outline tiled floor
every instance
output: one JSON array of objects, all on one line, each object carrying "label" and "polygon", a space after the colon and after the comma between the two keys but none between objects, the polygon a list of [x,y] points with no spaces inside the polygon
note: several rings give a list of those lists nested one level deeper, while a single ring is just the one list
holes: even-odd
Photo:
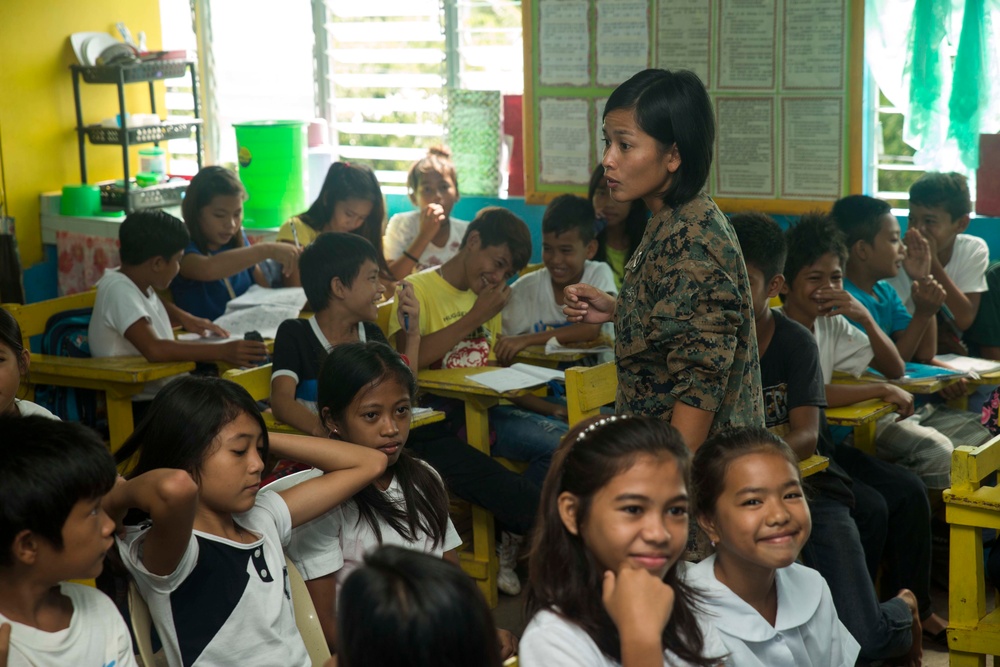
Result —
[{"label": "tiled floor", "polygon": [[[506,596],[501,594],[498,606],[494,611],[494,616],[499,627],[510,630],[519,636],[523,631],[523,611],[525,594],[523,592],[515,597]],[[948,653],[946,647],[925,643],[923,663],[924,667],[948,667]],[[932,592],[936,610],[943,616],[947,616],[947,596],[946,591],[936,587]],[[993,665],[992,658],[987,658],[987,666]],[[526,577],[522,576],[522,582],[526,584]]]}]

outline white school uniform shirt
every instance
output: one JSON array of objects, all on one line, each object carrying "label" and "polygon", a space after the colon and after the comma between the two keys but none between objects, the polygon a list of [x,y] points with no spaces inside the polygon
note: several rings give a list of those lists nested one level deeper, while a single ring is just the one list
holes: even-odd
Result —
[{"label": "white school uniform shirt", "polygon": [[[145,293],[132,280],[117,269],[108,269],[97,284],[97,294],[88,332],[89,346],[93,357],[142,356],[141,352],[124,337],[127,329],[141,319],[148,320],[158,338],[172,340],[174,336],[167,309],[151,286]],[[167,383],[167,379],[147,384],[133,400],[151,400],[159,389]]]},{"label": "white school uniform shirt", "polygon": [[[561,306],[557,304],[551,282],[551,275],[546,266],[520,277],[512,286],[510,299],[502,311],[502,331],[504,335],[515,335],[538,332],[565,326],[569,324]],[[584,266],[583,275],[580,282],[591,285],[614,296],[617,292],[613,272],[607,263],[587,260]],[[602,328],[602,334],[613,336],[613,325],[608,324]]]},{"label": "white school uniform shirt", "polygon": [[848,373],[858,378],[868,367],[874,355],[868,336],[860,329],[854,326],[843,316],[825,317],[821,316],[816,318],[813,329],[819,352],[824,384],[831,384],[834,370]]},{"label": "white school uniform shirt", "polygon": [[[604,654],[586,632],[577,624],[550,610],[542,610],[535,614],[528,624],[518,645],[519,663],[522,667],[620,667],[621,663]],[[727,650],[713,624],[700,616],[698,622],[704,638],[703,655],[710,657],[721,657],[719,664],[741,667],[741,663],[736,663],[724,658]],[[664,667],[688,667],[692,664],[680,659],[669,650],[664,650]]]},{"label": "white school uniform shirt", "polygon": [[14,402],[17,407],[18,411],[21,416],[41,416],[56,420],[60,420],[60,418],[47,409],[39,405],[27,400],[15,399]]},{"label": "white school uniform shirt", "polygon": [[729,656],[730,663],[742,667],[853,667],[861,647],[839,620],[828,585],[818,572],[796,563],[776,571],[777,613],[775,625],[768,623],[756,610],[716,579],[714,566],[715,554],[687,569],[687,583],[703,591],[703,611],[712,616]]},{"label": "white school uniform shirt", "polygon": [[[421,210],[393,214],[388,222],[383,239],[383,251],[387,260],[392,261],[402,257],[419,234]],[[433,242],[429,243],[418,259],[414,272],[421,271],[431,267],[440,265],[457,255],[469,224],[469,222],[449,217],[449,237],[444,246],[436,246]]]},{"label": "white school uniform shirt", "polygon": [[0,623],[10,623],[12,628],[7,667],[65,667],[71,665],[102,667],[136,667],[129,630],[116,606],[108,597],[93,587],[61,581],[60,592],[71,600],[73,611],[68,628],[54,632],[48,632],[13,621],[0,614]]},{"label": "white school uniform shirt", "polygon": [[[449,517],[443,543],[435,547],[430,536],[420,531],[414,541],[408,541],[388,524],[380,520],[381,542],[366,520],[361,519],[357,506],[352,500],[346,502],[314,520],[293,530],[292,537],[287,549],[288,556],[306,581],[334,573],[339,588],[353,571],[363,564],[365,556],[381,546],[390,545],[402,547],[428,554],[438,556],[461,545],[461,540]],[[404,504],[405,498],[395,474],[385,493],[392,502]],[[303,479],[321,475],[321,471],[316,470],[304,475]],[[437,472],[421,461],[426,466],[430,469],[443,487]]]},{"label": "white school uniform shirt", "polygon": [[235,517],[239,525],[261,537],[251,544],[242,544],[195,530],[175,571],[162,576],[150,573],[142,563],[145,530],[132,528],[124,541],[116,537],[120,555],[147,603],[171,667],[203,667],[225,665],[273,665],[311,667],[311,661],[296,626],[282,547],[287,544],[291,534],[291,519],[287,506],[277,493],[259,493],[253,509]]},{"label": "white school uniform shirt", "polygon": [[[966,234],[958,234],[955,239],[952,255],[944,269],[948,276],[962,293],[979,293],[989,291],[985,275],[989,262],[989,250],[986,242],[981,238]],[[912,281],[902,268],[895,277],[887,280],[897,292],[909,312],[913,315],[915,308],[911,293]]]}]

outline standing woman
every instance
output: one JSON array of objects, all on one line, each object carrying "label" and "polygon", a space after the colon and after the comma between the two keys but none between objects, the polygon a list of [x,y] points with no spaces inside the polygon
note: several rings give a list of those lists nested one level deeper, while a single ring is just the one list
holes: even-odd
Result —
[{"label": "standing woman", "polygon": [[761,382],[748,276],[735,233],[712,199],[703,192],[711,164],[715,130],[712,106],[703,84],[693,72],[649,69],[635,75],[612,93],[604,109],[604,173],[612,199],[623,203],[641,198],[652,213],[639,246],[626,264],[624,281],[617,299],[587,284],[566,286],[566,313],[571,321],[594,323],[615,322],[618,383],[617,412],[660,417],[679,429],[688,447],[695,451],[708,435],[728,427],[764,425]]}]

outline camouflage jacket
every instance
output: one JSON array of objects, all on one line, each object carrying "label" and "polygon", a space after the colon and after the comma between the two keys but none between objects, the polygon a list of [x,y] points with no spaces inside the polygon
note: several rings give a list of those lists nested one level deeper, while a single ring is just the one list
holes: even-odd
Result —
[{"label": "camouflage jacket", "polygon": [[748,276],[734,230],[709,196],[703,194],[676,208],[666,207],[648,222],[641,243],[626,266],[625,275],[617,303],[615,319],[618,384],[617,412],[655,416],[669,421],[676,401],[716,413],[710,434],[729,426],[764,425],[759,361]]}]

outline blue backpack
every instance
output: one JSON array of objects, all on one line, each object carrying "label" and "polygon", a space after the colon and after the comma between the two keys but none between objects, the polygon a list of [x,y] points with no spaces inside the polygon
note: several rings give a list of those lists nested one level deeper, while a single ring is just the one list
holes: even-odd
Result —
[{"label": "blue backpack", "polygon": [[[103,393],[95,390],[45,385],[37,385],[35,392],[35,402],[50,410],[65,421],[81,422],[108,438],[107,408]],[[88,336],[88,330],[93,308],[81,308],[59,312],[48,319],[41,341],[40,350],[42,354],[80,358],[91,358]]]}]

